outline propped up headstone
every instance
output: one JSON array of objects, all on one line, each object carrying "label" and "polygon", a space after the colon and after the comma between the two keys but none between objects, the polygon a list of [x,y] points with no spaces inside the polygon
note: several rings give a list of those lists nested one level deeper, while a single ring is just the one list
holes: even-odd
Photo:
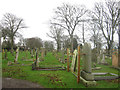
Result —
[{"label": "propped up headstone", "polygon": [[16,51],[16,55],[15,58],[14,63],[16,63],[18,59],[19,50],[19,46]]},{"label": "propped up headstone", "polygon": [[71,70],[73,72],[75,72],[76,68],[77,58],[77,54],[78,54],[77,50],[74,50],[73,55],[72,61]]}]

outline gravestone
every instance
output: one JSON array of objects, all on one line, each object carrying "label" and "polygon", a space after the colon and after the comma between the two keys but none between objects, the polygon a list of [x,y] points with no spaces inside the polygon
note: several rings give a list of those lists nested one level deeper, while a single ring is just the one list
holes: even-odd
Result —
[{"label": "gravestone", "polygon": [[77,50],[74,50],[73,55],[72,61],[71,70],[73,72],[75,72],[76,68],[77,60],[77,54],[78,54]]},{"label": "gravestone", "polygon": [[35,63],[36,67],[39,67],[39,63],[38,56],[38,49],[36,49],[36,60],[35,62],[36,64]]},{"label": "gravestone", "polygon": [[105,60],[105,51],[103,50],[102,58],[101,63],[102,64],[108,65],[106,64],[108,64]]},{"label": "gravestone", "polygon": [[97,64],[100,64],[100,55],[98,55],[97,60]]},{"label": "gravestone", "polygon": [[85,55],[83,57],[83,62],[84,66],[83,64],[83,70],[81,72],[81,77],[85,79],[85,80],[92,81],[94,80],[94,77],[91,72],[92,72],[91,61],[91,45],[87,43],[85,43],[83,47],[83,52]]},{"label": "gravestone", "polygon": [[62,49],[61,52],[61,62],[64,63],[65,62],[64,57],[64,49]]},{"label": "gravestone", "polygon": [[18,59],[19,50],[19,46],[16,50],[16,54],[15,58],[14,63],[16,63]]},{"label": "gravestone", "polygon": [[44,48],[42,48],[41,57],[42,60],[44,60],[44,56],[45,52]]},{"label": "gravestone", "polygon": [[101,62],[101,63],[105,63],[105,56],[103,52],[103,56]]},{"label": "gravestone", "polygon": [[118,50],[116,49],[117,50],[113,50],[112,57],[112,66],[114,67],[118,67]]}]

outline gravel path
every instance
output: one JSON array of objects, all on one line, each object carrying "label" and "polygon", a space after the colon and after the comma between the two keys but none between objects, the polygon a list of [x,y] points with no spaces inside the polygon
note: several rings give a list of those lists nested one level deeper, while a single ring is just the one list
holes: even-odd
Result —
[{"label": "gravel path", "polygon": [[17,79],[7,78],[2,78],[2,88],[44,88],[38,84],[30,82],[26,80]]}]

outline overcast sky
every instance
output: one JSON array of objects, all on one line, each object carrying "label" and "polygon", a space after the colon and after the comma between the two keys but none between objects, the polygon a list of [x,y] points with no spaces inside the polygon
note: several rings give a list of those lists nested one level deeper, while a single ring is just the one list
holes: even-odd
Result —
[{"label": "overcast sky", "polygon": [[21,30],[20,32],[23,36],[25,38],[34,37],[38,37],[42,39],[43,40],[53,40],[49,38],[46,34],[48,31],[49,33],[49,27],[48,22],[52,17],[54,14],[54,9],[59,6],[63,3],[78,4],[83,4],[87,7],[86,8],[92,9],[94,5],[95,2],[103,1],[105,0],[1,0],[0,3],[0,20],[2,19],[4,14],[6,13],[10,13],[14,14],[18,17],[20,17],[24,19],[26,26],[28,26],[28,28],[26,29]]}]

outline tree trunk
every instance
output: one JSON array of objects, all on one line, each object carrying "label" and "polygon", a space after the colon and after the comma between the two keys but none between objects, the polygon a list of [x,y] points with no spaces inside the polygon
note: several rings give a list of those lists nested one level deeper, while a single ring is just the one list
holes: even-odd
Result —
[{"label": "tree trunk", "polygon": [[14,42],[14,38],[12,36],[11,41],[11,54],[14,55],[13,52],[14,51],[13,48]]},{"label": "tree trunk", "polygon": [[108,43],[108,54],[110,57],[111,53],[111,45],[112,44]]},{"label": "tree trunk", "polygon": [[58,40],[57,43],[57,52],[59,52],[61,48],[60,46],[60,42]]},{"label": "tree trunk", "polygon": [[73,51],[73,35],[70,35],[71,45],[70,44],[71,48],[71,54]]}]

